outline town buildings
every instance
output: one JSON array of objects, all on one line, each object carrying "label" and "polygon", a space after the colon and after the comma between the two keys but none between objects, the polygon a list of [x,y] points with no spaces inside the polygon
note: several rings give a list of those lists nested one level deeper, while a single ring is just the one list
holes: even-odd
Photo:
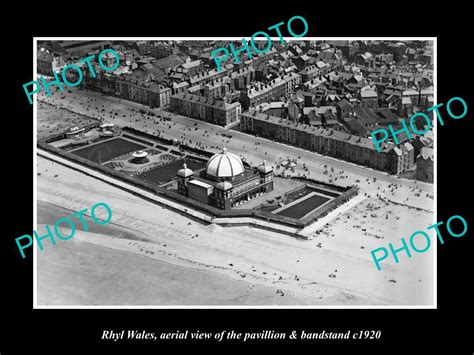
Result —
[{"label": "town buildings", "polygon": [[252,85],[246,90],[242,92],[240,99],[243,108],[246,109],[250,108],[265,102],[276,100],[293,92],[297,86],[301,83],[301,75],[293,73],[289,73],[277,77],[266,83],[259,83]]},{"label": "town buildings", "polygon": [[60,56],[64,56],[65,59],[69,59],[73,57],[83,57],[88,53],[94,51],[102,51],[103,49],[110,48],[112,45],[111,41],[105,40],[60,40],[56,41],[50,41],[52,51],[55,55]]},{"label": "town buildings", "polygon": [[197,95],[186,93],[182,93],[171,96],[171,110],[176,113],[190,117],[217,124],[222,126],[226,126],[233,123],[237,123],[241,110],[241,106],[239,102],[229,103],[224,101]]},{"label": "town buildings", "polygon": [[38,73],[50,76],[54,75],[53,74],[53,66],[54,56],[49,51],[44,49],[45,48],[40,48],[42,49],[38,52],[37,59],[37,69]]},{"label": "town buildings", "polygon": [[417,166],[416,171],[416,178],[421,181],[426,181],[432,183],[434,182],[434,149],[427,147],[423,147],[420,153],[417,158],[416,162]]},{"label": "town buildings", "polygon": [[41,42],[42,51],[38,51],[38,72],[49,75],[52,68],[67,64],[63,59],[79,53],[89,55],[109,46],[119,52],[121,64],[114,72],[105,72],[95,63],[96,78],[91,77],[86,69],[84,84],[87,88],[156,108],[163,108],[185,116],[224,126],[239,125],[246,132],[273,139],[348,161],[397,174],[415,171],[420,161],[422,178],[430,181],[426,153],[420,158],[421,149],[425,146],[417,135],[410,137],[400,133],[397,137],[401,144],[395,145],[390,139],[381,154],[377,152],[370,138],[370,131],[391,125],[395,129],[400,129],[402,120],[407,120],[414,112],[424,110],[434,104],[434,90],[433,45],[428,41],[339,40],[329,41],[294,41],[286,45],[276,44],[267,52],[248,57],[245,51],[239,53],[240,62],[227,63],[219,72],[210,54],[214,48],[227,46],[228,41],[173,41],[169,40],[145,41],[84,41],[53,43]]},{"label": "town buildings", "polygon": [[240,125],[242,131],[309,150],[343,160],[396,174],[400,174],[413,168],[413,148],[410,144],[398,146],[390,143],[384,144],[380,153],[376,149],[371,139],[353,135],[332,129],[317,128],[306,124],[295,123],[285,119],[261,113],[252,110],[247,113],[242,113]]},{"label": "town buildings", "polygon": [[173,54],[174,54],[174,50],[173,46],[167,43],[159,42],[151,46],[150,50],[150,54],[154,57],[158,59],[165,58]]}]

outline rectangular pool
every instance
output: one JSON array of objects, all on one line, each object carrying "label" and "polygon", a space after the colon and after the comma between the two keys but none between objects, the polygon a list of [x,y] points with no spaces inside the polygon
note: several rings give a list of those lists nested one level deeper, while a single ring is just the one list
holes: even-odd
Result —
[{"label": "rectangular pool", "polygon": [[287,208],[275,214],[298,219],[299,219],[326,202],[331,199],[318,195],[314,195],[310,197]]}]

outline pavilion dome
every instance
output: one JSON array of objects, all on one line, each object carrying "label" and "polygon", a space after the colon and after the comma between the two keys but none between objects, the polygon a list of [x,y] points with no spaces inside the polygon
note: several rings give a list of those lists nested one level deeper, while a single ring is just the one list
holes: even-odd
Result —
[{"label": "pavilion dome", "polygon": [[187,164],[185,162],[183,165],[183,168],[178,170],[177,172],[177,176],[184,177],[186,177],[185,178],[190,176],[193,175],[193,171],[191,169],[187,168]]},{"label": "pavilion dome", "polygon": [[207,175],[217,178],[232,178],[241,174],[244,172],[244,167],[242,162],[240,158],[236,155],[227,151],[224,147],[222,153],[216,154],[210,158],[207,164],[206,171],[207,169]]}]

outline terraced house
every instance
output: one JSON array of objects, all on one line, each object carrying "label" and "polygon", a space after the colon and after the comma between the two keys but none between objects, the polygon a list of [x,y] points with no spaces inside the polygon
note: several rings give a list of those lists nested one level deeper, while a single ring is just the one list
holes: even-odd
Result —
[{"label": "terraced house", "polygon": [[245,110],[250,107],[254,107],[262,103],[272,101],[293,93],[294,89],[301,83],[301,75],[294,73],[290,73],[285,75],[281,75],[266,83],[260,83],[253,85],[247,90],[242,93],[240,100]]},{"label": "terraced house", "polygon": [[371,139],[357,136],[331,129],[316,128],[309,125],[294,122],[266,114],[261,114],[254,110],[242,114],[240,123],[242,131],[288,144],[361,165],[395,174],[400,174],[413,168],[413,147],[408,143],[397,146],[391,143],[384,144],[380,153],[376,149]]},{"label": "terraced house", "polygon": [[171,96],[171,109],[173,112],[202,120],[224,126],[237,122],[241,111],[241,106],[239,102],[230,103],[223,101],[186,93],[182,93]]}]

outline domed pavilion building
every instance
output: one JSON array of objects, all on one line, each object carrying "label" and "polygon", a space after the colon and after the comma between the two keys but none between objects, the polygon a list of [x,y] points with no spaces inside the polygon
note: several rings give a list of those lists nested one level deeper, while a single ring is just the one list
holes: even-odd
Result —
[{"label": "domed pavilion building", "polygon": [[255,169],[246,168],[239,157],[223,148],[222,152],[211,157],[208,161],[205,169],[195,173],[184,164],[182,169],[177,170],[178,188],[178,192],[195,200],[212,205],[221,209],[227,209],[239,205],[270,191],[273,190],[273,168],[265,163]]}]

